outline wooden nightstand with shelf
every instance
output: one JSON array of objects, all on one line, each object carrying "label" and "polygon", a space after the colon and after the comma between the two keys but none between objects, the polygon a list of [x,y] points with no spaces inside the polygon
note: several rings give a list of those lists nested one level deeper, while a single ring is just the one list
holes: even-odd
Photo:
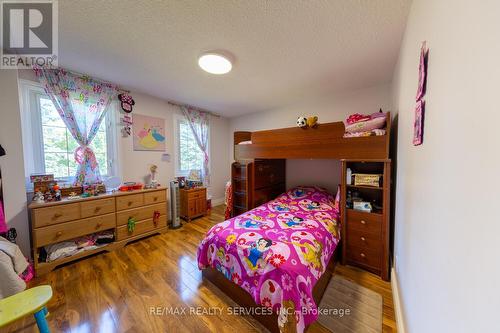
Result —
[{"label": "wooden nightstand with shelf", "polygon": [[[342,171],[341,197],[342,205],[341,213],[342,225],[342,263],[360,267],[378,275],[384,280],[389,281],[390,257],[389,249],[390,235],[390,201],[391,179],[391,162],[388,158],[383,160],[342,160]],[[356,185],[347,183],[347,171],[348,167],[355,174],[381,175],[380,186]],[[356,210],[347,205],[348,191],[353,197],[355,193],[365,201],[370,202],[374,208],[371,212]]]},{"label": "wooden nightstand with shelf", "polygon": [[207,201],[206,188],[202,187],[187,189],[179,189],[180,197],[180,217],[189,222],[194,218],[206,215],[207,213]]}]

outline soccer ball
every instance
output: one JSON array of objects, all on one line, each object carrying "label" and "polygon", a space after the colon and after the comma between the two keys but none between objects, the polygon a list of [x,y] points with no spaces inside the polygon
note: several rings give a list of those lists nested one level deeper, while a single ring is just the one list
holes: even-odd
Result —
[{"label": "soccer ball", "polygon": [[297,126],[303,128],[301,127],[306,127],[307,125],[307,118],[302,116],[300,117],[298,117],[297,122]]}]

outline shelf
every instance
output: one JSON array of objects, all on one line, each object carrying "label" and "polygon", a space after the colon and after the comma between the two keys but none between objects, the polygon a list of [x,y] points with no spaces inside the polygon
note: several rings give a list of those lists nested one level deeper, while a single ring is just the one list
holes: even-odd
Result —
[{"label": "shelf", "polygon": [[346,187],[351,188],[369,189],[372,190],[383,190],[384,188],[379,186],[379,187],[363,185],[346,185]]},{"label": "shelf", "polygon": [[379,215],[383,215],[383,212],[380,210],[375,210],[371,212],[369,212],[358,210],[352,209],[350,208],[346,208],[347,211],[352,211],[358,213],[372,214]]},{"label": "shelf", "polygon": [[248,179],[245,177],[233,177],[233,180],[240,181],[245,181]]},{"label": "shelf", "polygon": [[60,258],[53,261],[47,262],[38,262],[35,271],[39,274],[44,274],[45,271],[49,271],[55,267],[66,263],[74,261],[74,260],[90,256],[97,253],[105,251],[112,249],[111,248],[110,244],[113,244],[115,242],[107,244],[103,245],[95,249],[84,251],[79,252],[71,256]]}]

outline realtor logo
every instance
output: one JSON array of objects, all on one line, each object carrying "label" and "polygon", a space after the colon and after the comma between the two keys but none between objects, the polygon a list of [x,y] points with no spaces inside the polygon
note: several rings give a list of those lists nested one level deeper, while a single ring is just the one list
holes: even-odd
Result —
[{"label": "realtor logo", "polygon": [[57,30],[58,26],[57,21],[57,0],[26,1],[4,0],[1,3],[1,16],[2,21],[1,28],[2,48],[0,68],[30,68],[35,65],[42,66],[50,68],[57,67]]}]

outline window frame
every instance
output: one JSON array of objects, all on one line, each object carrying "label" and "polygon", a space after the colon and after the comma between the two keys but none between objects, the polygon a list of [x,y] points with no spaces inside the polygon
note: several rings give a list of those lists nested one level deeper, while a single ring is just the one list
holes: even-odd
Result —
[{"label": "window frame", "polygon": [[[174,149],[175,153],[174,155],[175,173],[176,178],[180,176],[187,177],[190,170],[181,170],[180,167],[180,122],[189,122],[183,114],[174,114],[174,119],[173,123],[174,131]],[[207,147],[209,158],[209,171],[211,168],[210,144],[210,126],[209,124],[208,139]]]},{"label": "window frame", "polygon": [[[41,84],[29,80],[19,79],[19,87],[21,107],[21,115],[23,151],[25,166],[26,185],[28,189],[32,189],[32,185],[29,178],[30,174],[45,173],[45,161],[43,145],[43,134],[40,103],[40,97],[47,96]],[[102,175],[103,181],[111,177],[115,177],[119,175],[119,170],[116,161],[118,161],[118,148],[116,115],[118,105],[118,101],[113,101],[105,118],[107,161],[107,175]],[[55,177],[62,182],[69,182],[73,180],[75,176],[67,177]]]}]

